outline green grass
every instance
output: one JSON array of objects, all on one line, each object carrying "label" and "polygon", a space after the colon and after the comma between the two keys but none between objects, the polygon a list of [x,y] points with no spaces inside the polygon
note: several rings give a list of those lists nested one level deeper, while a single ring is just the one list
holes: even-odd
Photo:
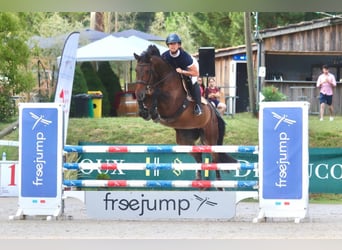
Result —
[{"label": "green grass", "polygon": [[[175,134],[174,130],[151,121],[146,121],[138,117],[112,117],[110,118],[73,118],[69,120],[69,125],[67,139],[67,144],[76,145],[81,141],[92,142],[97,142],[109,144],[175,144]],[[224,145],[258,145],[258,119],[253,117],[251,113],[240,113],[232,117],[224,116],[227,125]],[[333,122],[329,122],[327,118],[325,121],[320,121],[316,115],[314,116],[309,116],[309,147],[341,147],[342,135],[342,117],[338,115]],[[310,202],[315,203],[342,203],[342,195],[338,194],[310,194]],[[5,151],[9,160],[18,160],[18,149],[13,147],[6,147],[0,146],[0,152]],[[1,139],[6,140],[18,140],[18,130],[15,131]],[[0,123],[0,130],[4,129],[11,123],[15,121],[15,118],[7,123]]]},{"label": "green grass", "polygon": [[[175,133],[173,129],[151,121],[146,121],[139,117],[112,117],[108,118],[70,118],[67,134],[67,144],[73,145],[77,144],[81,141],[111,144],[175,144]],[[233,117],[224,116],[226,123],[226,134],[224,140],[224,145],[258,145],[258,119],[253,117],[251,113],[238,113]],[[342,117],[338,115],[333,122],[327,120],[323,121],[319,121],[318,117],[316,116],[309,116],[309,147],[340,147],[342,139]],[[17,149],[10,147],[4,147],[0,146],[0,151],[6,151],[9,159],[14,160],[18,158]],[[15,131],[1,139],[6,140],[18,140],[18,130]],[[0,123],[0,131],[16,120],[14,119],[6,123]]]}]

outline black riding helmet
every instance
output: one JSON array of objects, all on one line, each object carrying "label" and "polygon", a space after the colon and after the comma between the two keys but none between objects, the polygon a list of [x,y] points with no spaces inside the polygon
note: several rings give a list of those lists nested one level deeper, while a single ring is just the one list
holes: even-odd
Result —
[{"label": "black riding helmet", "polygon": [[166,39],[166,44],[168,45],[170,43],[181,43],[181,41],[180,37],[176,34],[170,34]]}]

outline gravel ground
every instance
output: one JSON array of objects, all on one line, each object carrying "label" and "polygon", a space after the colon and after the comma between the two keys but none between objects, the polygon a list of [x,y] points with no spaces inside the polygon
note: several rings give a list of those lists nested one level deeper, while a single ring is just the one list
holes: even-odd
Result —
[{"label": "gravel ground", "polygon": [[258,203],[248,202],[241,202],[236,207],[236,215],[232,220],[218,221],[207,220],[197,221],[192,220],[186,221],[112,221],[96,220],[87,218],[85,206],[81,201],[73,198],[67,198],[65,202],[65,212],[63,217],[49,221],[44,218],[31,217],[24,220],[9,220],[9,215],[15,215],[17,208],[18,198],[14,197],[0,197],[0,239],[342,239],[342,205],[327,205],[309,204],[309,216],[299,223],[294,223],[294,220],[285,218],[280,219],[270,218],[266,222],[252,223],[253,219],[258,215]]}]

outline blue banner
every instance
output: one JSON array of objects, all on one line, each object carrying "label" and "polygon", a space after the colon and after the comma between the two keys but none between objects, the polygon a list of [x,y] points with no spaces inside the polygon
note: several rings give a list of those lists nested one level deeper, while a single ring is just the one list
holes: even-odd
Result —
[{"label": "blue banner", "polygon": [[58,153],[57,149],[58,124],[57,114],[58,110],[55,108],[24,108],[22,112],[22,136],[23,140],[21,154],[21,197],[56,197],[57,193],[57,163]]},{"label": "blue banner", "polygon": [[263,185],[263,189],[262,197],[265,199],[302,199],[302,166],[303,162],[302,155],[303,150],[302,145],[303,136],[302,125],[302,108],[290,107],[285,108],[281,107],[276,108],[272,107],[267,108],[265,107],[263,111]]}]

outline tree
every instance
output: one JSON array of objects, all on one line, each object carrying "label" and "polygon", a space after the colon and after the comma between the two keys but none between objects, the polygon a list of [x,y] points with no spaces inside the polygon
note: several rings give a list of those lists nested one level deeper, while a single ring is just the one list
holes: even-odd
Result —
[{"label": "tree", "polygon": [[[243,13],[239,12],[170,12],[163,15],[159,13],[156,15],[155,22],[152,26],[154,31],[165,29],[167,33],[177,32],[182,38],[183,46],[191,53],[197,52],[199,47],[211,47],[220,48],[240,45],[244,43],[243,17]],[[162,24],[163,19],[165,19],[165,28]],[[165,32],[162,33],[166,36]]]},{"label": "tree", "polygon": [[324,16],[314,12],[259,12],[259,19],[260,29],[264,29],[271,28],[279,26],[283,26],[304,21],[307,21],[324,17]]},{"label": "tree", "polygon": [[232,23],[229,13],[225,12],[199,12],[193,14],[191,25],[192,35],[198,41],[200,46],[213,46],[219,48],[232,46],[231,34],[229,31],[231,27]]},{"label": "tree", "polygon": [[15,13],[0,12],[0,61],[2,62],[0,65],[0,120],[6,120],[15,114],[15,107],[11,98],[13,96],[31,90],[34,85],[34,79],[32,74],[28,68],[30,56],[30,52],[26,43],[27,39],[25,30],[26,28]]},{"label": "tree", "polygon": [[[195,40],[192,36],[192,33],[190,28],[191,24],[191,16],[190,18],[191,13],[183,12],[171,12],[166,15],[165,23],[165,27],[167,34],[174,33],[176,33],[181,37],[182,41],[182,47],[184,47],[188,52],[192,53],[197,52],[197,48],[198,49],[196,45]],[[166,39],[167,35],[165,35]]]},{"label": "tree", "polygon": [[114,24],[111,31],[115,32],[116,27],[119,31],[123,30],[128,29],[136,29],[142,31],[148,31],[154,20],[155,12],[121,12],[119,13],[117,12],[110,16],[113,18],[112,21]]}]

